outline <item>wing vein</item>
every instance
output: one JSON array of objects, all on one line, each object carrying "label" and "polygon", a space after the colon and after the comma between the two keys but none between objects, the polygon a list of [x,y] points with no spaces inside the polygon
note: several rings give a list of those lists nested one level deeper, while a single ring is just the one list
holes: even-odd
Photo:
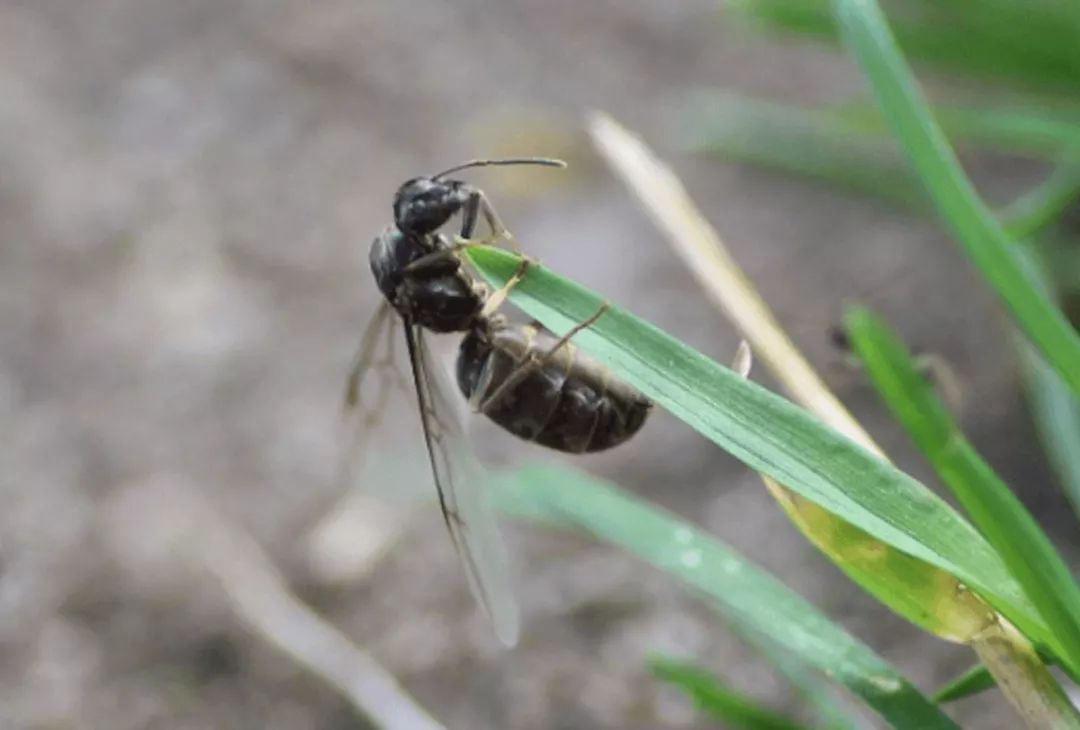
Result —
[{"label": "wing vein", "polygon": [[425,441],[444,521],[466,573],[471,590],[491,621],[500,640],[509,646],[516,643],[519,631],[518,611],[510,583],[506,554],[497,528],[496,517],[487,497],[487,475],[472,455],[459,414],[448,391],[456,390],[427,348],[423,329],[406,320],[404,329]]}]

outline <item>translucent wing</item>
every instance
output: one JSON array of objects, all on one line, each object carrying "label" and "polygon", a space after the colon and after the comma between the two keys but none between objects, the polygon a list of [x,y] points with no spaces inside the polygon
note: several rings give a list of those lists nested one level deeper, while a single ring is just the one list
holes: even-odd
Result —
[{"label": "translucent wing", "polygon": [[410,389],[394,356],[397,318],[389,302],[384,302],[369,322],[352,363],[343,400],[343,437],[339,452],[339,468],[341,483],[349,485],[355,484],[375,430],[379,425],[395,391],[405,394]]},{"label": "translucent wing", "polygon": [[[306,532],[307,561],[316,578],[336,585],[365,577],[403,535],[409,512],[399,500],[430,493],[428,465],[404,456],[405,450],[418,448],[415,423],[408,421],[409,430],[404,432],[401,414],[410,415],[415,389],[408,375],[395,311],[384,301],[369,321],[353,359],[342,400],[341,422],[337,430],[336,483],[342,490],[331,505],[325,505]],[[411,494],[403,485],[416,485]]]},{"label": "translucent wing", "polygon": [[443,368],[429,351],[422,328],[405,323],[405,335],[413,372],[425,438],[443,516],[465,570],[474,595],[489,617],[500,640],[509,647],[516,644],[519,634],[519,615],[510,580],[506,552],[498,532],[496,516],[489,498],[486,472],[475,458],[466,437],[461,414],[463,402]]}]

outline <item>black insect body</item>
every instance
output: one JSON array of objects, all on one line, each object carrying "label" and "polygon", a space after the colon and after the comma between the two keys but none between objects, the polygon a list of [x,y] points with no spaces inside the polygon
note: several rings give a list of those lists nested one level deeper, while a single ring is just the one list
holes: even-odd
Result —
[{"label": "black insect body", "polygon": [[[393,199],[394,222],[373,241],[369,257],[375,280],[386,300],[365,332],[348,380],[344,406],[354,425],[354,443],[364,443],[363,431],[377,423],[397,378],[393,363],[393,309],[401,319],[427,450],[443,516],[474,593],[504,644],[513,645],[518,637],[519,621],[495,515],[486,496],[484,471],[471,452],[459,412],[463,405],[426,344],[425,331],[466,333],[458,357],[458,386],[474,407],[517,436],[570,453],[604,450],[626,440],[642,426],[650,407],[649,401],[574,348],[569,339],[601,315],[604,309],[560,339],[537,326],[513,327],[495,312],[527,265],[503,288],[493,293],[464,267],[458,252],[467,245],[511,238],[482,191],[463,181],[445,178],[460,169],[488,165],[532,164],[563,167],[561,162],[541,157],[470,161],[433,176],[414,178],[401,185]],[[458,213],[462,220],[458,240],[439,231]],[[369,373],[377,373],[373,400],[366,402],[361,388]],[[490,230],[490,238],[474,238],[480,217]]]},{"label": "black insect body", "polygon": [[396,192],[393,205],[394,225],[385,229],[373,242],[368,259],[379,288],[405,322],[437,332],[464,332],[473,327],[488,297],[488,289],[465,271],[457,254],[459,246],[437,231],[459,212],[462,218],[460,238],[465,241],[472,241],[479,217],[484,217],[494,239],[507,236],[506,230],[481,190],[464,181],[444,178],[448,174],[477,166],[528,164],[563,167],[563,162],[542,158],[512,158],[497,160],[478,160],[459,165],[432,176],[414,178],[403,183]]},{"label": "black insect body", "polygon": [[[394,365],[392,310],[401,318],[423,433],[443,517],[466,572],[470,587],[492,622],[498,637],[507,645],[515,644],[519,630],[518,610],[510,586],[507,564],[494,513],[485,493],[486,479],[468,444],[453,386],[426,345],[425,332],[463,332],[486,327],[485,305],[495,309],[505,292],[491,298],[488,289],[465,270],[457,253],[463,245],[510,237],[482,192],[466,182],[445,177],[466,168],[490,165],[531,164],[562,167],[561,161],[538,158],[471,161],[430,177],[413,178],[400,186],[393,201],[394,224],[383,231],[371,245],[369,259],[374,277],[386,300],[374,316],[360,344],[346,385],[345,408],[352,432],[342,465],[347,475],[354,476],[364,448],[369,443],[365,431],[377,425],[389,401],[388,394],[400,383]],[[460,241],[453,240],[438,230],[459,213],[461,217]],[[474,239],[478,219],[483,218],[492,234],[489,239]],[[370,375],[375,380],[367,398],[363,387]]]},{"label": "black insect body", "polygon": [[565,452],[578,453],[601,451],[623,443],[641,429],[653,404],[636,390],[615,377],[604,367],[579,351],[569,340],[570,336],[591,322],[580,324],[567,337],[559,338],[534,325],[515,327],[497,317],[468,332],[461,345],[457,362],[457,379],[459,387],[475,410],[482,412],[503,428],[524,439]]},{"label": "black insect body", "polygon": [[480,314],[488,295],[487,288],[464,271],[460,261],[453,253],[452,245],[442,235],[412,234],[395,227],[388,228],[373,242],[370,252],[370,264],[378,286],[393,307],[405,321],[438,333],[466,331],[471,328]]}]

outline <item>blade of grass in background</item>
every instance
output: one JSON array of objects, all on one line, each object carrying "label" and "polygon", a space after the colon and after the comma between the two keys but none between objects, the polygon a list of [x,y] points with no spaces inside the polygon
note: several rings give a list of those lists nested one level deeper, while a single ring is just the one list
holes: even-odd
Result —
[{"label": "blade of grass in background", "polygon": [[687,109],[682,137],[689,150],[721,155],[727,159],[768,167],[821,180],[853,192],[872,195],[905,209],[930,210],[930,200],[894,145],[886,143],[882,134],[854,130],[828,113],[797,106],[716,93],[698,93]]},{"label": "blade of grass in background", "polygon": [[827,730],[855,730],[860,724],[857,719],[847,708],[843,708],[830,693],[821,676],[797,656],[768,636],[729,617],[727,623],[732,632],[764,658],[768,664],[786,679],[804,701],[815,709],[821,726]]},{"label": "blade of grass in background", "polygon": [[1044,181],[1016,199],[1002,210],[1000,216],[1006,231],[1013,239],[1020,240],[1030,238],[1058,221],[1068,208],[1080,198],[1080,157],[1076,152],[1077,148],[1072,148],[1064,156],[1061,162]]},{"label": "blade of grass in background", "polygon": [[871,650],[764,571],[746,561],[721,542],[661,510],[596,479],[564,468],[537,467],[518,471],[496,494],[501,507],[512,513],[579,526],[598,537],[618,545],[707,595],[724,618],[760,632],[847,688],[895,728],[906,730],[956,730],[957,725]]},{"label": "blade of grass in background", "polygon": [[[768,161],[790,152],[797,158],[818,159],[813,144],[825,144],[826,152],[818,164],[792,163],[816,175],[819,167],[837,167],[846,175],[858,175],[856,164],[864,161],[894,168],[896,173],[913,182],[917,180],[902,160],[877,107],[867,102],[846,103],[822,108],[762,100],[719,91],[696,91],[687,102],[681,135],[692,150],[718,152],[734,159],[755,162],[761,157]],[[1042,107],[1023,109],[994,106],[963,108],[935,104],[933,109],[936,119],[950,139],[970,147],[1051,160],[1080,147],[1080,112],[1067,114]],[[774,151],[767,147],[768,139],[775,139],[783,148]],[[872,189],[889,181],[870,180],[865,185]],[[909,193],[904,187],[896,192],[905,198]],[[749,150],[740,150],[743,144],[751,146]]]},{"label": "blade of grass in background", "polygon": [[668,658],[652,658],[650,662],[650,669],[655,677],[679,689],[693,701],[696,707],[716,721],[741,730],[808,730],[805,726],[759,705],[756,701],[733,689],[724,685],[710,673],[694,665]]},{"label": "blade of grass in background", "polygon": [[954,701],[980,693],[995,686],[995,679],[982,664],[976,664],[938,690],[933,696],[933,701],[941,704]]},{"label": "blade of grass in background", "polygon": [[[1053,637],[992,549],[954,510],[922,485],[780,397],[744,379],[669,336],[613,306],[595,324],[577,335],[575,342],[645,394],[743,462],[888,545],[960,579],[1035,640],[1058,649]],[[536,264],[510,294],[515,304],[556,332],[564,332],[596,311],[602,301],[594,294]],[[516,272],[519,259],[499,249],[477,247],[467,250],[471,262],[483,276],[498,287]],[[895,591],[913,591],[915,576],[896,575]],[[963,640],[980,626],[952,626],[954,640]],[[955,616],[939,616],[943,633]]]},{"label": "blade of grass in background", "polygon": [[[1047,457],[1077,515],[1080,516],[1080,405],[1062,380],[1027,342],[1017,336],[1016,344],[1021,366],[1021,373],[1035,425]],[[1033,245],[1020,248],[1021,260],[1048,296],[1055,296],[1054,283],[1050,282],[1049,270],[1054,267]],[[1053,250],[1042,249],[1047,254]]]},{"label": "blade of grass in background", "polygon": [[[1080,109],[1065,111],[1033,102],[1026,107],[1012,106],[962,107],[936,104],[933,109],[937,122],[950,138],[971,146],[1039,158],[1056,158],[1069,149],[1075,149],[1080,143]],[[866,134],[887,134],[889,129],[878,108],[871,103],[857,102],[837,105],[822,113],[846,126],[851,131]]]},{"label": "blade of grass in background", "polygon": [[961,169],[952,150],[931,115],[876,3],[871,0],[834,0],[834,9],[846,44],[858,60],[884,116],[938,208],[939,212],[982,275],[1010,312],[1020,328],[1076,394],[1080,394],[1080,339],[1070,325],[1021,266],[1010,246],[1010,240],[978,196]]},{"label": "blade of grass in background", "polygon": [[981,532],[1002,557],[1014,577],[1020,582],[1065,651],[1062,661],[1073,667],[1080,665],[1080,590],[1067,567],[1036,522],[1009,489],[971,447],[899,341],[877,318],[866,310],[854,308],[845,315],[845,326],[855,351],[879,393],[928,461],[963,506]]},{"label": "blade of grass in background", "polygon": [[1047,366],[1044,360],[1025,342],[1019,342],[1018,347],[1025,387],[1036,427],[1045,452],[1074,511],[1080,518],[1080,409],[1072,393],[1054,370]]},{"label": "blade of grass in background", "polygon": [[[942,69],[987,77],[1042,91],[1055,91],[1067,97],[1077,97],[1077,80],[1080,76],[1080,54],[1075,40],[1080,32],[1080,7],[1069,0],[904,0],[888,4],[900,44],[913,59]],[[828,0],[736,0],[730,4],[767,26],[833,41],[837,39],[836,26],[830,13]]]},{"label": "blade of grass in background", "polygon": [[[873,441],[838,403],[783,332],[763,300],[729,254],[721,238],[699,211],[674,172],[650,151],[643,141],[603,114],[593,114],[589,131],[603,156],[634,193],[710,297],[755,350],[770,371],[797,402],[850,439],[884,459]],[[939,613],[952,610],[971,615],[971,607],[958,599],[970,595],[968,588],[944,573],[899,552],[761,474],[768,489],[803,533],[844,571],[886,605],[911,619],[907,603],[898,603],[897,596],[924,596],[926,584],[938,585],[936,596],[925,602]],[[1005,621],[991,615],[967,641],[997,676],[1012,704],[1037,727],[1056,726],[1059,719],[1043,699],[1045,670],[1029,643]],[[879,559],[866,560],[870,556],[907,558],[899,566]],[[920,588],[906,580],[920,574],[926,583]]]},{"label": "blade of grass in background", "polygon": [[[599,152],[638,199],[647,214],[664,234],[677,257],[681,258],[714,305],[730,320],[765,368],[774,376],[793,401],[816,418],[884,462],[889,460],[821,379],[780,326],[768,306],[725,247],[722,238],[701,213],[673,170],[651,151],[644,141],[603,113],[592,114],[588,129]],[[888,545],[867,532],[762,474],[762,483],[804,536],[857,584],[895,612],[928,631],[949,640],[971,643],[989,640],[985,627],[997,625],[998,616],[950,573]]]},{"label": "blade of grass in background", "polygon": [[[888,141],[865,129],[853,129],[851,122],[836,114],[798,106],[757,100],[719,93],[700,93],[688,107],[683,142],[691,150],[804,176],[853,192],[872,196],[903,209],[924,213],[932,212],[931,202],[921,184]],[[1001,209],[997,215],[1011,237],[1026,238],[1053,224],[1080,195],[1080,159],[1064,140],[1054,143],[1053,150],[1065,149],[1054,171],[1042,183]],[[964,139],[965,129],[945,127],[951,138]],[[876,109],[870,109],[882,135],[887,131]],[[994,109],[971,113],[979,118],[994,117]],[[1080,146],[1080,122],[1070,136]]]},{"label": "blade of grass in background", "polygon": [[728,629],[765,660],[768,665],[786,680],[805,703],[814,709],[820,721],[817,725],[827,730],[856,730],[860,725],[858,718],[849,708],[842,708],[825,684],[823,676],[788,648],[779,644],[769,636],[729,615],[724,618]]},{"label": "blade of grass in background", "polygon": [[[946,684],[933,695],[933,700],[938,703],[950,702],[972,696],[995,686],[995,679],[983,664],[976,664]],[[1053,658],[1039,650],[1039,657],[1043,663],[1047,665],[1056,664]]]}]

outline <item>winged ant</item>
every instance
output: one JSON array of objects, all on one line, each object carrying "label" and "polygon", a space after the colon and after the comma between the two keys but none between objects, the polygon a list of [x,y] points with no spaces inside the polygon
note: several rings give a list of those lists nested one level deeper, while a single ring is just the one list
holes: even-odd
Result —
[{"label": "winged ant", "polygon": [[[473,408],[516,436],[562,451],[573,453],[600,451],[624,442],[641,428],[652,406],[649,400],[574,347],[570,339],[605,313],[606,305],[560,338],[534,324],[514,325],[497,311],[530,264],[527,258],[512,279],[494,293],[465,267],[460,252],[466,246],[512,239],[484,193],[470,183],[447,176],[462,170],[489,165],[533,165],[565,167],[558,159],[528,157],[469,161],[429,177],[412,178],[399,186],[393,201],[394,222],[373,241],[369,258],[375,281],[386,299],[368,327],[346,384],[345,407],[350,412],[359,405],[363,377],[377,364],[375,353],[382,339],[392,348],[392,309],[401,319],[427,450],[444,521],[464,565],[472,591],[491,620],[500,639],[509,646],[517,642],[519,620],[494,514],[486,500],[483,470],[472,455],[447,377],[428,349],[424,331],[465,334],[457,358],[457,386]],[[458,213],[462,220],[459,234],[454,239],[439,231]],[[480,218],[488,225],[489,238],[475,238]],[[374,425],[370,413],[365,428]]]}]

